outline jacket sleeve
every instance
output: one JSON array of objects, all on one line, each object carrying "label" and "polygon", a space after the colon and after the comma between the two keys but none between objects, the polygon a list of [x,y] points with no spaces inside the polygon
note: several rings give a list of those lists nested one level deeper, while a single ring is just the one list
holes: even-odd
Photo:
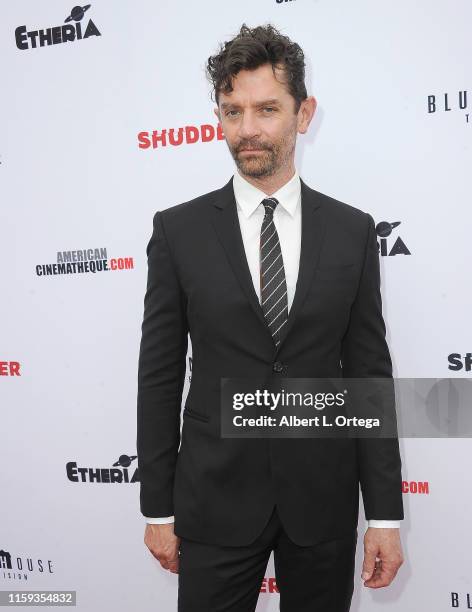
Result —
[{"label": "jacket sleeve", "polygon": [[[380,287],[380,267],[374,220],[370,214],[366,213],[368,227],[363,266],[357,294],[351,310],[350,322],[342,342],[341,355],[343,376],[347,378],[391,378],[392,392],[389,396],[393,399],[387,409],[393,412],[393,419],[396,424],[395,405],[391,359],[385,336],[386,329],[382,313],[382,301]],[[366,519],[385,520],[404,519],[402,493],[401,460],[397,436],[387,438],[357,438],[359,477]]]},{"label": "jacket sleeve", "polygon": [[173,515],[173,489],[174,475],[180,440],[180,414],[185,373],[188,336],[185,295],[180,285],[172,259],[163,224],[162,211],[157,211],[153,220],[153,232],[147,247],[148,264],[147,287],[144,299],[144,310],[138,368],[137,415],[137,450],[140,484],[140,509],[144,516],[156,517]]}]

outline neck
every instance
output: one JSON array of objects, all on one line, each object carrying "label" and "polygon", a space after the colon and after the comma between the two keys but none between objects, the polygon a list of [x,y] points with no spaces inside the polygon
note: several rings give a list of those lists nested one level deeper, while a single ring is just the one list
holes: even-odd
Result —
[{"label": "neck", "polygon": [[286,167],[281,169],[280,171],[273,175],[264,177],[253,177],[244,174],[238,170],[240,175],[251,184],[269,196],[273,194],[290,180],[295,175],[295,168],[293,163]]}]

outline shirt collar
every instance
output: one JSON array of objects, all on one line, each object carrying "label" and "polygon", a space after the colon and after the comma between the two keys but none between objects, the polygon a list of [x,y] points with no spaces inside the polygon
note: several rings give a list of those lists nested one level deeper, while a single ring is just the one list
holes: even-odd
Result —
[{"label": "shirt collar", "polygon": [[[264,198],[268,198],[267,194],[250,183],[236,171],[233,177],[233,187],[236,201],[246,218],[253,214]],[[270,196],[276,198],[281,206],[293,217],[297,206],[301,190],[300,178],[296,169],[294,176],[275,192]]]}]

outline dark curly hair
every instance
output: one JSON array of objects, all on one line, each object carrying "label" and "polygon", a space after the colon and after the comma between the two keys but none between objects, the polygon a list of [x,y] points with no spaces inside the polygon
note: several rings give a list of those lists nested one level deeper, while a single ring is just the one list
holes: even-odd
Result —
[{"label": "dark curly hair", "polygon": [[238,34],[231,40],[221,44],[218,53],[208,58],[206,72],[215,92],[215,99],[217,106],[220,91],[228,95],[232,90],[232,79],[242,69],[252,70],[270,62],[275,77],[275,67],[283,67],[286,76],[288,90],[295,100],[295,114],[298,113],[302,100],[307,99],[307,92],[305,84],[305,70],[304,53],[299,45],[280,33],[272,24],[250,28],[243,22]]}]

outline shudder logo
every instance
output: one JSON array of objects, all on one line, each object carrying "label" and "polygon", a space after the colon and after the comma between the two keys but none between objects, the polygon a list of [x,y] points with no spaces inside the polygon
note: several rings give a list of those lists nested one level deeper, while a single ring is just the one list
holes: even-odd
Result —
[{"label": "shudder logo", "polygon": [[199,142],[210,142],[216,140],[224,140],[225,138],[221,125],[219,121],[216,127],[209,124],[202,124],[199,126],[188,125],[184,127],[172,128],[165,128],[161,130],[145,131],[138,132],[137,137],[139,149],[149,149],[164,148],[170,146],[174,146],[190,145]]}]

